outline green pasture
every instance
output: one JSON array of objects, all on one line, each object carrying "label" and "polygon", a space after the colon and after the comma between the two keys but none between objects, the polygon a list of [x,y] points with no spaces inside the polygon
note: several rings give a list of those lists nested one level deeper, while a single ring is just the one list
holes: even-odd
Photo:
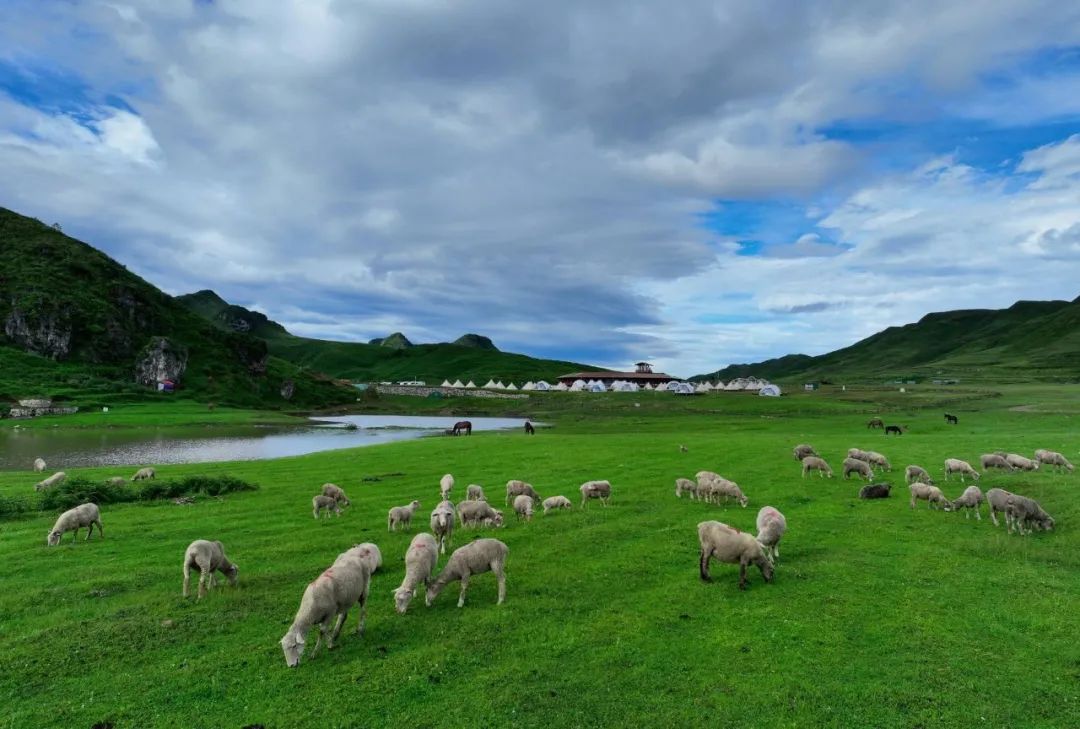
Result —
[{"label": "green pasture", "polygon": [[[1080,473],[987,474],[981,483],[1031,495],[1057,519],[1057,530],[1021,538],[959,514],[909,508],[902,468],[916,462],[938,477],[947,456],[976,462],[983,451],[1053,449],[1080,463],[1075,428],[1080,411],[1080,387],[1018,386],[974,389],[833,389],[775,399],[741,395],[679,398],[655,393],[539,396],[522,401],[441,401],[384,397],[363,407],[408,412],[521,415],[551,424],[533,437],[514,432],[419,440],[270,461],[157,467],[160,480],[199,474],[234,476],[260,485],[259,490],[180,505],[169,503],[103,505],[104,539],[44,546],[55,512],[0,520],[0,631],[5,647],[0,675],[0,727],[738,727],[1069,727],[1080,717],[1080,538]],[[391,592],[402,580],[404,550],[437,501],[439,476],[454,473],[456,501],[469,483],[479,483],[501,509],[507,479],[529,480],[543,496],[566,494],[576,508],[521,524],[510,515],[504,530],[458,530],[454,547],[481,535],[497,536],[509,545],[507,601],[496,607],[492,575],[474,576],[464,609],[457,609],[454,584],[428,609],[419,596],[405,616],[395,614]],[[374,576],[365,636],[344,632],[336,649],[287,669],[278,642],[292,621],[305,586],[350,545],[376,541],[386,563]],[[758,508],[769,503],[784,512],[789,525],[772,585],[753,570],[747,591],[737,590],[737,565],[713,565],[713,584],[699,581],[696,524],[711,518],[751,531]],[[856,499],[859,482],[801,477],[790,448],[808,441],[838,470],[847,447],[881,450],[892,462],[893,498],[866,503]],[[239,586],[215,588],[203,602],[181,599],[181,560],[187,544],[198,538],[221,540],[240,569]],[[750,498],[749,509],[675,499],[674,480],[707,468],[737,481]],[[353,501],[342,517],[313,521],[309,500],[327,480],[342,485]],[[612,506],[577,509],[579,484],[600,477],[613,483]],[[417,497],[423,503],[410,533],[386,533],[386,510]],[[39,477],[29,471],[0,473],[0,497],[27,493]],[[900,438],[865,429],[872,413],[911,429]],[[125,468],[70,469],[69,474],[96,479],[131,473]],[[156,403],[127,413],[132,425],[153,421]],[[961,417],[959,426],[944,424],[944,409]],[[953,498],[963,487],[950,481],[943,488]]]}]

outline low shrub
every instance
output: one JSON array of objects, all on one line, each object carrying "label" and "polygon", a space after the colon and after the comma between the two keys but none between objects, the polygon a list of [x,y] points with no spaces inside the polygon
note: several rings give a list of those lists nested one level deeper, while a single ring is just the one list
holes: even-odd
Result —
[{"label": "low shrub", "polygon": [[83,478],[75,477],[41,493],[25,497],[0,497],[0,518],[14,517],[34,510],[61,511],[90,501],[99,505],[141,501],[149,501],[201,496],[214,497],[230,493],[257,490],[258,486],[235,477],[194,475],[174,480],[148,480],[132,484],[114,485],[105,481],[93,481]]}]

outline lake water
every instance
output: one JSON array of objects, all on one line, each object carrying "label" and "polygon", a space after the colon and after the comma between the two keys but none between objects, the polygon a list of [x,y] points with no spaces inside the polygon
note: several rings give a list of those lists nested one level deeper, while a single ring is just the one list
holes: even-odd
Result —
[{"label": "lake water", "polygon": [[[441,433],[463,418],[414,416],[352,415],[322,418],[310,425],[288,426],[189,427],[100,430],[64,429],[0,429],[0,470],[29,470],[35,458],[40,457],[48,462],[47,474],[67,468],[114,465],[133,465],[267,459],[338,449],[374,445]],[[469,418],[475,431],[484,431],[522,428],[524,421],[520,418],[475,418]],[[357,425],[355,430],[345,428],[349,424]]]}]

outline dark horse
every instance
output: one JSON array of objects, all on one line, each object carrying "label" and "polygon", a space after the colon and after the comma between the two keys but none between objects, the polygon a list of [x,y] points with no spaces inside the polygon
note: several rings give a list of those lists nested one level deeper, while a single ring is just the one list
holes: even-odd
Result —
[{"label": "dark horse", "polygon": [[889,425],[885,427],[885,435],[894,434],[901,435],[904,428],[904,426]]},{"label": "dark horse", "polygon": [[460,421],[455,423],[451,432],[454,436],[460,435],[463,430],[465,435],[471,435],[472,425],[471,421]]},{"label": "dark horse", "polygon": [[944,416],[946,423],[951,424],[958,424],[958,417],[949,413],[945,413]]},{"label": "dark horse", "polygon": [[527,435],[531,435],[535,434],[535,429],[531,422],[526,421],[524,425],[524,430]]}]

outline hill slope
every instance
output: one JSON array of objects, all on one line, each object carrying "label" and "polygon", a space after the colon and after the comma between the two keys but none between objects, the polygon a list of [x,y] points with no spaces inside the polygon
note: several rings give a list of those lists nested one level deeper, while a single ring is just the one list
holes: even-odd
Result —
[{"label": "hill slope", "polygon": [[[265,340],[247,334],[223,331],[96,249],[34,219],[0,207],[0,401],[32,396],[79,397],[92,391],[94,399],[151,396],[159,379],[174,379],[180,384],[180,395],[226,403],[260,406],[296,405],[306,407],[345,401],[351,391],[300,373],[295,366],[270,356]],[[284,382],[294,382],[291,400],[281,397]]]},{"label": "hill slope", "polygon": [[960,310],[928,314],[916,323],[886,329],[848,347],[821,356],[791,355],[754,364],[733,365],[693,379],[726,379],[752,374],[777,380],[835,378],[874,379],[897,377],[924,378],[930,376],[972,379],[1033,379],[1074,380],[1080,377],[1080,299],[1072,301],[1021,301],[1003,310]]},{"label": "hill slope", "polygon": [[308,369],[355,381],[381,381],[422,380],[435,385],[446,379],[472,380],[480,386],[489,379],[520,383],[530,380],[553,380],[563,374],[584,369],[599,370],[603,368],[566,361],[542,359],[498,350],[490,338],[475,334],[465,334],[453,343],[413,344],[401,332],[365,343],[331,341],[294,336],[279,324],[258,313],[228,303],[210,290],[178,297],[179,301],[221,328],[242,328],[264,339],[273,355]]}]

